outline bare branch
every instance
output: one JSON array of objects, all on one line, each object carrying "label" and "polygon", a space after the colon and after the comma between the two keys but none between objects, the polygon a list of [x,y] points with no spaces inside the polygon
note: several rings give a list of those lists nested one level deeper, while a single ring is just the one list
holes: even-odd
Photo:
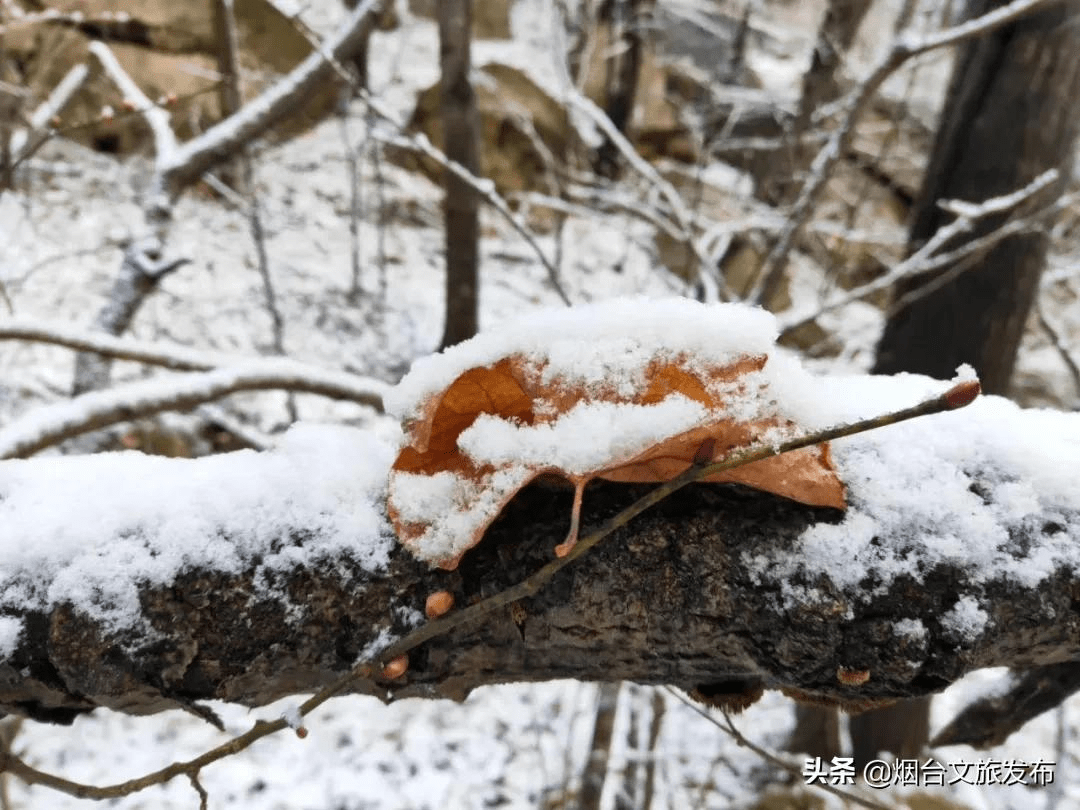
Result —
[{"label": "bare branch", "polygon": [[383,0],[364,0],[351,13],[335,34],[315,52],[311,54],[287,76],[247,103],[234,115],[228,117],[177,149],[169,159],[160,163],[160,183],[162,191],[171,199],[206,172],[237,153],[303,104],[314,90],[335,73],[335,63],[348,60],[364,43],[382,6]]},{"label": "bare branch", "polygon": [[1062,704],[1066,699],[1080,690],[1080,667],[1073,661],[1040,667],[1022,672],[1011,671],[1004,676],[999,684],[965,707],[937,733],[931,743],[934,747],[961,744],[983,749],[1003,744],[1011,734],[1035,717]]},{"label": "bare branch", "polygon": [[[747,748],[769,763],[790,774],[798,780],[803,780],[804,775],[801,769],[750,740],[737,729],[729,713],[722,711],[725,723],[721,723],[707,711],[687,698],[681,693],[669,687],[664,687],[666,691],[728,735],[740,746]],[[811,786],[873,810],[894,810],[888,806],[875,802],[851,791],[846,791],[824,782],[818,782]]]},{"label": "bare branch", "polygon": [[695,218],[687,208],[678,191],[638,154],[636,150],[603,111],[592,101],[576,90],[568,90],[568,99],[573,106],[584,114],[601,130],[611,143],[637,172],[655,188],[670,208],[674,219],[681,232],[681,240],[691,250],[698,262],[700,280],[712,294],[711,298],[729,301],[733,298],[722,276],[712,271],[716,264],[710,262],[698,243],[695,236],[698,225]]},{"label": "bare branch", "polygon": [[968,233],[981,221],[990,216],[1008,212],[1028,201],[1058,180],[1059,172],[1054,168],[1043,173],[1021,189],[977,203],[949,200],[938,203],[944,208],[957,216],[955,220],[942,227],[914,253],[879,278],[850,290],[839,293],[817,306],[813,312],[787,313],[777,316],[783,336],[822,315],[881,290],[890,288],[905,278],[947,267],[961,258],[984,251],[1011,235],[1029,229],[1035,221],[1041,221],[1068,203],[1063,199],[1028,217],[1005,224],[982,237],[970,241],[951,251],[941,254],[936,253],[960,235]]},{"label": "bare branch", "polygon": [[1073,381],[1076,394],[1080,398],[1080,365],[1067,346],[1059,330],[1047,317],[1041,304],[1036,299],[1035,310],[1040,325],[1061,357],[1067,368]]},{"label": "bare branch", "polygon": [[383,383],[339,372],[321,371],[284,359],[250,361],[240,366],[184,375],[171,379],[154,379],[115,386],[107,390],[85,393],[70,400],[41,407],[0,428],[0,458],[24,458],[67,439],[120,422],[169,410],[187,410],[236,392],[258,390],[290,390],[349,400],[381,410],[383,395],[388,387]]},{"label": "bare branch", "polygon": [[89,49],[121,92],[125,101],[131,104],[145,119],[150,127],[154,137],[156,165],[160,167],[169,165],[177,149],[177,140],[171,125],[169,112],[151,101],[122,67],[109,47],[102,40],[95,40],[89,43]]},{"label": "bare branch", "polygon": [[786,271],[787,259],[798,235],[810,217],[826,185],[832,169],[849,147],[856,124],[874,95],[887,78],[911,58],[941,47],[952,45],[985,34],[1061,0],[1015,0],[1008,5],[959,25],[922,38],[906,34],[898,36],[887,54],[848,98],[844,118],[812,163],[808,178],[792,208],[787,224],[776,243],[765,259],[760,270],[760,282],[751,299],[758,303],[769,300]]},{"label": "bare branch", "polygon": [[360,95],[374,112],[397,127],[401,135],[394,141],[395,145],[417,150],[451,172],[483,197],[485,201],[500,214],[534,251],[547,273],[549,284],[567,306],[573,304],[563,288],[556,268],[532,234],[511,210],[505,200],[499,195],[491,181],[474,175],[459,163],[452,161],[423,134],[413,135],[405,134],[404,130],[382,106],[365,91]]}]

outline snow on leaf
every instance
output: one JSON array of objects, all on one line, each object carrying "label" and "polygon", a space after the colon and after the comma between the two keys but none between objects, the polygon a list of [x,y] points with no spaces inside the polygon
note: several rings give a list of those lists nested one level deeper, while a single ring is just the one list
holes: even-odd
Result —
[{"label": "snow on leaf", "polygon": [[[777,401],[775,369],[768,369],[772,321],[759,310],[737,305],[705,305],[681,299],[677,301],[616,301],[524,320],[505,330],[485,334],[417,364],[388,400],[406,420],[406,443],[390,471],[389,514],[399,537],[417,557],[452,570],[516,492],[542,474],[557,473],[576,487],[569,539],[555,550],[562,555],[574,545],[582,490],[592,478],[639,483],[667,481],[695,463],[705,463],[755,443],[781,441],[798,430]],[[812,505],[845,508],[844,489],[833,469],[827,445],[753,463],[708,477],[707,481],[739,483]]]}]

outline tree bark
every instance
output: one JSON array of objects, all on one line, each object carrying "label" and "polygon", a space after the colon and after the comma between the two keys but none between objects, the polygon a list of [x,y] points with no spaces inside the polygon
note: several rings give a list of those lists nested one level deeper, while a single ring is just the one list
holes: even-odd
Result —
[{"label": "tree bark", "polygon": [[[440,44],[441,86],[441,112],[444,135],[444,149],[448,158],[462,165],[474,175],[479,175],[479,121],[474,94],[469,75],[471,64],[471,0],[442,0],[438,4],[438,24]],[[478,288],[479,196],[473,187],[450,171],[445,169],[446,291],[445,326],[441,344],[444,348],[474,336],[478,327]]]},{"label": "tree bark", "polygon": [[[1050,168],[1060,169],[1062,177],[1039,201],[1044,202],[1063,190],[1072,167],[1072,152],[1080,119],[1080,4],[1073,0],[1058,4],[968,44],[958,56],[932,154],[913,214],[910,241],[913,250],[925,242],[949,217],[936,203],[947,198],[977,201],[1019,189]],[[1045,263],[1048,240],[1046,233],[1035,231],[1005,239],[982,257],[979,266],[929,289],[954,267],[901,284],[896,291],[898,303],[885,326],[874,371],[881,373],[907,371],[949,377],[960,362],[974,366],[987,393],[1007,394],[1018,348]],[[973,240],[1002,225],[1003,217],[987,217],[964,239]],[[1002,2],[979,0],[968,9],[969,15],[981,13]],[[957,248],[959,240],[944,249]]]}]

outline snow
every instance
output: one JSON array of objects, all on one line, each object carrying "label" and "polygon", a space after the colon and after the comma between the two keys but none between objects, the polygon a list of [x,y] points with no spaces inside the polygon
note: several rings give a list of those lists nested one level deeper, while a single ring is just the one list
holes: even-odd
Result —
[{"label": "snow", "polygon": [[673,360],[684,354],[702,365],[724,366],[745,355],[764,354],[772,347],[776,332],[774,317],[764,310],[738,305],[707,305],[686,298],[650,299],[631,297],[560,309],[532,312],[454,346],[441,353],[416,360],[409,373],[385,398],[386,411],[404,421],[419,417],[425,401],[469,369],[488,366],[515,353],[542,367],[542,383],[579,384],[596,388],[612,387],[625,397],[640,388],[650,360]]},{"label": "snow", "polygon": [[920,640],[925,638],[927,634],[927,629],[920,619],[902,619],[893,623],[893,630],[896,635],[906,639]]},{"label": "snow", "polygon": [[580,475],[603,468],[613,460],[631,458],[669,437],[688,430],[705,422],[710,413],[705,406],[677,393],[651,406],[598,401],[579,403],[552,421],[533,425],[518,425],[489,414],[483,414],[459,436],[458,445],[477,465],[493,464],[497,466],[516,464],[534,468],[553,467],[570,474]]},{"label": "snow", "polygon": [[303,716],[301,713],[299,705],[294,703],[288,703],[281,714],[281,718],[285,721],[289,728],[296,730],[300,729],[303,725]]},{"label": "snow", "polygon": [[[168,459],[131,452],[4,462],[0,465],[0,609],[44,609],[67,601],[115,631],[139,626],[139,585],[171,583],[185,569],[239,572],[259,560],[263,570],[288,569],[346,557],[375,572],[385,565],[392,540],[383,513],[387,472],[394,448],[365,431],[336,426],[299,424],[288,431],[273,452],[242,451],[199,460]],[[0,641],[15,639],[17,628],[6,623]],[[298,546],[293,538],[301,532],[306,539]]]},{"label": "snow", "polygon": [[0,656],[9,656],[14,653],[16,649],[23,630],[23,624],[21,620],[15,617],[7,616],[0,616]]},{"label": "snow", "polygon": [[[1061,566],[1080,566],[1080,495],[1075,486],[1075,470],[1080,468],[1080,425],[1074,416],[1047,410],[1024,410],[1000,397],[982,396],[966,408],[897,424],[833,442],[833,458],[841,479],[848,485],[849,507],[840,524],[813,526],[789,549],[756,555],[753,562],[761,581],[826,574],[839,586],[856,591],[861,582],[866,598],[885,591],[898,576],[920,581],[935,565],[959,566],[973,584],[1004,579],[1032,588]],[[884,412],[941,393],[940,383],[909,375],[888,378],[820,378],[821,398],[845,421],[869,411]],[[1015,534],[1032,535],[1032,544],[1020,551],[1012,539]],[[1038,531],[1046,519],[1061,525],[1055,534]],[[975,613],[967,612],[969,622],[963,626],[976,628]]]},{"label": "snow", "polygon": [[966,641],[972,641],[980,635],[989,621],[988,613],[980,607],[977,599],[969,595],[963,597],[956,602],[953,607],[940,617],[941,626],[953,636]]}]

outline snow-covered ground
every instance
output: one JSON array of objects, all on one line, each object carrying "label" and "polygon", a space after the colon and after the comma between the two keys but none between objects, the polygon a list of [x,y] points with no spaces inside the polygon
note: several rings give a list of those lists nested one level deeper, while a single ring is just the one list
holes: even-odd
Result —
[{"label": "snow-covered ground", "polygon": [[[585,760],[596,708],[595,685],[558,682],[481,688],[463,704],[414,700],[384,706],[370,698],[338,698],[309,718],[307,739],[279,733],[203,772],[211,807],[296,809],[569,808]],[[396,383],[412,362],[435,349],[442,329],[440,195],[433,185],[386,162],[363,161],[362,294],[355,302],[347,298],[351,281],[347,152],[339,121],[329,121],[293,142],[262,152],[257,171],[270,259],[289,355],[299,360]],[[122,242],[142,229],[138,194],[148,169],[140,158],[120,163],[61,142],[44,148],[26,174],[26,192],[0,195],[0,318],[8,307],[18,317],[90,326],[119,267]],[[139,313],[130,335],[234,354],[269,354],[272,334],[245,213],[193,192],[178,204],[169,249],[192,262],[165,280]],[[110,784],[197,754],[226,738],[185,713],[136,718],[99,711],[67,728],[25,723],[13,746],[31,765],[81,781]],[[765,785],[796,794],[789,782],[692,710],[664,692],[665,713],[655,748],[656,808],[719,808],[753,805]],[[562,284],[576,303],[629,294],[655,296],[684,292],[684,284],[657,265],[650,227],[635,218],[614,216],[568,219],[562,239]],[[972,809],[1080,807],[1080,775],[1071,750],[1080,736],[1080,700],[1037,718],[997,750],[982,753],[956,747],[934,753],[941,760],[1005,758],[1056,761],[1056,782],[1048,788],[954,786],[942,793]],[[495,214],[485,212],[481,298],[483,327],[514,319],[521,311],[560,303],[531,251]],[[414,92],[437,78],[437,44],[433,24],[413,21],[401,31],[374,35],[371,83],[380,99],[405,120]],[[71,351],[37,344],[0,343],[0,424],[68,394],[74,368]],[[540,0],[518,4],[514,64],[534,63],[541,80],[558,82],[558,70],[544,67],[552,4]],[[867,360],[881,318],[865,307],[832,318],[828,325],[845,328],[843,360],[819,364],[835,371],[858,370]],[[753,741],[777,750],[793,723],[791,701],[771,693],[736,722]],[[279,431],[289,419],[283,394],[252,393],[231,397],[229,410],[263,431]],[[299,418],[387,429],[367,408],[303,395],[296,398]],[[628,722],[645,722],[652,690],[631,686],[622,691],[611,764],[616,770],[637,755],[625,749]],[[1071,385],[1047,339],[1033,332],[1018,373],[1047,378],[1067,402]],[[190,784],[180,780],[110,804],[122,808],[186,808],[198,805]],[[939,726],[1001,673],[980,672],[951,687],[934,701],[934,724]],[[1047,308],[1066,333],[1080,331],[1080,319],[1064,277],[1069,263],[1059,256]],[[13,807],[86,807],[87,803],[9,779]],[[296,700],[252,711],[215,705],[231,732],[244,731],[255,717],[279,717]],[[772,87],[788,86],[801,58],[795,55],[785,64],[763,56],[758,64]],[[313,27],[326,32],[341,15],[336,1],[321,0],[306,10]],[[363,145],[362,111],[358,105],[348,128],[354,149]],[[117,379],[163,373],[118,363]],[[507,53],[506,45],[478,46],[478,59]],[[372,209],[381,193],[387,222],[380,226]],[[380,228],[385,243],[386,266],[376,264]],[[876,797],[899,804],[904,791],[889,790]],[[541,234],[538,242],[552,257],[555,237]]]}]

